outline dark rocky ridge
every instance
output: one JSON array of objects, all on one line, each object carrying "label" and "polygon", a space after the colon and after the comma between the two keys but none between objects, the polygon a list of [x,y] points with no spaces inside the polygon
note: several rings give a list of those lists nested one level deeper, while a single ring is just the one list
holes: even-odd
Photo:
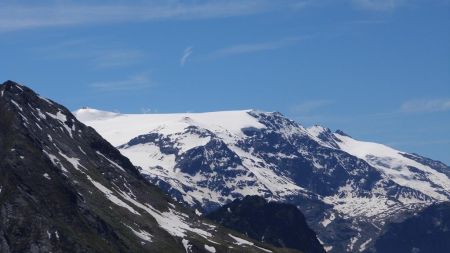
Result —
[{"label": "dark rocky ridge", "polygon": [[242,233],[256,240],[274,245],[273,246],[297,249],[307,253],[326,253],[318,240],[314,231],[310,229],[306,222],[303,214],[294,205],[274,202],[267,202],[264,198],[257,196],[247,196],[242,199],[238,199],[206,215],[206,217],[224,226]]},{"label": "dark rocky ridge", "polygon": [[431,206],[409,218],[401,222],[389,224],[385,233],[375,242],[375,250],[368,252],[389,253],[427,253],[450,252],[450,202],[445,202]]}]

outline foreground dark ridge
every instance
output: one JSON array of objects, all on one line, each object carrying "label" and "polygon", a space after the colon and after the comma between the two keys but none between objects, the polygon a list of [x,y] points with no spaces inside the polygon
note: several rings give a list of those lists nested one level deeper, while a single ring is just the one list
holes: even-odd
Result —
[{"label": "foreground dark ridge", "polygon": [[132,164],[91,128],[82,124],[64,107],[54,102],[41,97],[26,87],[8,81],[0,86],[0,252],[198,252],[293,252],[251,242],[240,235],[201,219],[188,210],[173,202],[156,187],[144,180]]},{"label": "foreground dark ridge", "polygon": [[208,214],[206,217],[224,226],[247,235],[254,239],[280,247],[292,248],[300,250],[306,253],[325,253],[323,247],[318,240],[316,234],[308,226],[302,213],[294,205],[274,202],[267,202],[264,198],[257,196],[247,196],[242,199],[238,199]]},{"label": "foreground dark ridge", "polygon": [[423,253],[450,252],[450,202],[446,202],[430,206],[422,211],[407,219],[401,222],[390,224],[385,232],[377,241],[375,245],[376,252],[391,253],[412,253],[410,252]]}]

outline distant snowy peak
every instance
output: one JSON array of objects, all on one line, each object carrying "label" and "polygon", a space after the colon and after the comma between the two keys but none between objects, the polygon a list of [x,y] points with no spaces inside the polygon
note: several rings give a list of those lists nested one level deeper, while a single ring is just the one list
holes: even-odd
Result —
[{"label": "distant snowy peak", "polygon": [[81,109],[74,112],[77,118],[96,129],[108,140],[114,145],[118,146],[126,143],[135,137],[152,132],[156,131],[165,135],[183,132],[188,126],[196,126],[200,128],[206,129],[214,133],[219,134],[225,139],[243,135],[241,129],[248,127],[261,128],[265,127],[249,114],[251,110],[198,113],[155,114],[120,114],[92,109]]},{"label": "distant snowy peak", "polygon": [[332,131],[328,128],[318,125],[314,125],[314,126],[307,128],[308,133],[312,136],[314,140],[315,140],[322,145],[331,148],[335,148],[339,149],[339,145],[337,143],[338,140],[335,137]]},{"label": "distant snowy peak", "polygon": [[[107,112],[99,113],[90,109],[82,109],[75,112],[78,118],[85,119],[84,123],[93,127],[115,146],[137,166],[141,168],[143,174],[157,179],[161,183],[169,183],[171,188],[182,194],[184,201],[191,204],[198,203],[214,203],[218,205],[229,202],[239,196],[252,195],[260,195],[277,197],[308,192],[294,183],[285,175],[275,172],[267,166],[264,160],[254,155],[251,150],[245,150],[242,141],[254,134],[263,131],[281,131],[284,135],[289,135],[301,129],[302,134],[307,134],[305,129],[293,122],[288,120],[278,113],[269,113],[252,110],[228,111],[197,113],[157,114],[122,114],[112,117],[99,119],[91,116],[98,114],[103,115]],[[214,184],[208,182],[214,179]]]},{"label": "distant snowy peak", "polygon": [[327,147],[339,149],[347,153],[365,161],[372,166],[377,169],[387,178],[402,186],[411,188],[440,201],[448,201],[450,198],[450,181],[445,172],[441,172],[430,166],[432,160],[427,161],[416,155],[397,150],[382,144],[360,141],[354,139],[340,130],[332,133],[330,129],[318,125],[308,128],[308,132],[315,137],[318,142]]},{"label": "distant snowy peak", "polygon": [[447,175],[436,170],[425,163],[421,163],[417,156],[396,150],[390,147],[377,143],[357,141],[347,136],[339,134],[333,134],[339,141],[337,142],[340,149],[348,153],[366,161],[373,167],[378,169],[381,173],[401,186],[409,187],[421,192],[440,201],[448,201],[450,198],[450,181]]},{"label": "distant snowy peak", "polygon": [[79,120],[84,122],[109,119],[116,117],[120,115],[120,113],[111,112],[107,111],[103,111],[91,108],[86,107],[82,107],[84,108],[77,110],[73,113]]},{"label": "distant snowy peak", "polygon": [[264,112],[252,110],[194,113],[160,114],[117,114],[87,109],[83,109],[74,113],[82,121],[95,129],[133,163],[149,181],[159,186],[176,200],[185,202],[204,212],[210,211],[237,198],[247,195],[259,195],[271,200],[288,202],[297,205],[304,212],[314,229],[319,232],[319,237],[332,252],[351,252],[358,248],[369,248],[376,235],[382,232],[384,224],[434,203],[450,200],[450,170],[447,165],[413,154],[402,152],[381,144],[359,141],[340,131],[333,132],[326,127],[318,126],[307,128],[277,112]]},{"label": "distant snowy peak", "polygon": [[[83,122],[93,127],[115,146],[125,148],[130,148],[130,142],[136,144],[154,145],[161,148],[163,138],[172,143],[178,155],[200,146],[204,146],[213,140],[220,140],[234,153],[240,156],[244,164],[247,156],[254,156],[251,150],[246,151],[242,144],[244,140],[252,139],[263,132],[279,134],[285,141],[293,142],[293,138],[301,137],[303,141],[312,141],[321,146],[342,151],[365,161],[390,179],[403,186],[412,187],[439,200],[448,200],[445,194],[437,193],[432,189],[437,187],[446,192],[450,191],[450,184],[445,172],[440,172],[429,167],[426,163],[436,162],[416,155],[402,152],[381,144],[359,141],[340,131],[333,132],[328,128],[316,125],[306,128],[276,112],[263,112],[252,110],[228,111],[197,113],[154,114],[123,114],[98,110],[90,108],[84,108],[74,112],[75,116]],[[432,179],[436,185],[432,186],[421,183],[421,178],[417,178],[418,171],[428,178]],[[149,134],[155,134],[161,138],[148,139]],[[254,162],[259,158],[257,156],[250,159]]]},{"label": "distant snowy peak", "polygon": [[[217,143],[221,142],[228,149],[231,155],[239,157],[239,165],[244,167],[257,177],[259,182],[276,192],[280,192],[280,187],[274,187],[278,182],[293,190],[299,190],[303,188],[294,185],[285,173],[273,173],[274,168],[268,165],[263,155],[284,156],[292,156],[293,150],[280,149],[277,153],[267,151],[258,153],[259,142],[251,143],[247,148],[245,142],[277,135],[284,141],[290,143],[300,153],[308,152],[302,148],[318,145],[323,147],[345,152],[366,162],[378,171],[387,179],[391,180],[401,186],[411,188],[437,200],[445,201],[449,199],[450,183],[446,166],[429,159],[399,151],[381,144],[360,141],[356,140],[339,130],[333,133],[329,128],[317,125],[306,128],[276,112],[263,112],[252,110],[228,111],[197,113],[151,114],[123,114],[98,110],[90,108],[84,108],[74,112],[75,116],[84,123],[93,127],[115,146],[120,148],[121,152],[128,156],[135,164],[150,173],[155,173],[155,168],[163,168],[164,173],[157,175],[166,176],[175,171],[183,154],[198,147],[212,147],[212,142]],[[433,167],[442,167],[445,169],[437,170]],[[316,161],[314,166],[321,167]],[[168,146],[173,149],[169,153]],[[274,145],[286,145],[282,143]]]}]

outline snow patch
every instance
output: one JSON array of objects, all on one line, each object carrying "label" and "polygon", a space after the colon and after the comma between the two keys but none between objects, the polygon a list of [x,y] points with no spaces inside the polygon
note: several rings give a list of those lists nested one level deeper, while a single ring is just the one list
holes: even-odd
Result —
[{"label": "snow patch", "polygon": [[271,252],[273,251],[256,246],[254,243],[243,239],[232,235],[233,234],[228,234],[231,238],[235,240],[235,243],[233,244],[240,245],[246,245],[255,247],[263,251],[267,252]]},{"label": "snow patch", "polygon": [[233,234],[228,234],[231,238],[235,240],[235,244],[240,245],[248,245],[252,246],[255,244],[251,242],[238,237],[231,235]]},{"label": "snow patch", "polygon": [[21,106],[15,101],[12,99],[11,98],[11,102],[22,112],[23,112],[23,110]]},{"label": "snow patch", "polygon": [[210,233],[201,229],[194,227],[186,221],[184,216],[186,215],[169,208],[169,211],[165,212],[162,212],[154,208],[148,204],[138,202],[126,193],[120,191],[119,195],[137,207],[145,211],[154,217],[158,224],[162,228],[171,234],[171,235],[184,238],[186,236],[186,232],[189,231],[197,234],[205,238],[211,237]]},{"label": "snow patch", "polygon": [[49,100],[39,95],[38,96],[39,98],[44,101],[51,105],[53,105],[53,103]]},{"label": "snow patch", "polygon": [[64,173],[68,173],[68,171],[62,164],[58,158],[54,155],[49,153],[45,150],[43,150],[44,154],[46,154],[55,167],[60,168],[63,172]]},{"label": "snow patch", "polygon": [[333,246],[324,246],[325,251],[328,252],[332,250],[333,248]]},{"label": "snow patch", "polygon": [[84,166],[81,165],[79,161],[81,159],[75,158],[73,158],[69,157],[60,151],[59,150],[59,155],[61,156],[72,165],[72,167],[76,169],[77,170],[78,170],[82,169],[87,170]]},{"label": "snow patch", "polygon": [[188,240],[187,239],[183,239],[182,242],[183,245],[185,249],[186,253],[191,253],[192,251],[192,245],[190,245]]},{"label": "snow patch", "polygon": [[140,215],[140,213],[138,212],[129,205],[120,199],[116,196],[114,194],[111,190],[104,186],[100,183],[94,180],[88,175],[86,175],[86,176],[91,183],[99,190],[103,193],[104,193],[107,198],[113,203],[121,207],[125,208],[132,213],[138,215]]},{"label": "snow patch", "polygon": [[215,247],[211,246],[205,244],[204,246],[205,250],[206,250],[211,253],[216,253],[216,251]]},{"label": "snow patch", "polygon": [[152,238],[151,234],[150,234],[147,232],[143,230],[140,230],[138,231],[132,228],[132,227],[125,224],[125,226],[129,228],[136,236],[144,241],[151,242],[152,242]]},{"label": "snow patch", "polygon": [[323,221],[321,223],[323,227],[327,227],[335,218],[335,214],[333,213],[332,212],[328,218],[325,217]]},{"label": "snow patch", "polygon": [[359,251],[362,252],[365,250],[366,250],[366,248],[368,245],[372,240],[371,238],[369,239],[360,245]]},{"label": "snow patch", "polygon": [[72,133],[75,129],[74,130],[74,126],[71,128],[66,124],[67,120],[67,116],[60,111],[59,111],[55,114],[51,114],[53,113],[46,112],[47,115],[54,119],[59,121],[60,123],[69,134],[72,139],[73,137],[73,133]]},{"label": "snow patch", "polygon": [[112,164],[116,167],[123,171],[124,171],[126,170],[122,168],[124,167],[122,167],[115,162],[108,158],[100,152],[98,151],[96,151],[96,153]]}]

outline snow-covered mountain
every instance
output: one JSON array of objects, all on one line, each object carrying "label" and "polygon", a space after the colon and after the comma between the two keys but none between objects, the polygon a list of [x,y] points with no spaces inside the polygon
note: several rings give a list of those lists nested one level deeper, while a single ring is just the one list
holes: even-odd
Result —
[{"label": "snow-covered mountain", "polygon": [[91,128],[81,123],[64,107],[55,102],[41,97],[28,88],[9,81],[0,85],[0,252],[58,252],[181,252],[193,253],[224,252],[292,252],[288,249],[279,249],[252,241],[244,236],[206,220],[172,200],[158,188],[148,182],[128,160]]},{"label": "snow-covered mountain", "polygon": [[74,113],[79,120],[95,129],[133,163],[148,180],[158,185],[176,199],[197,208],[199,212],[208,212],[239,197],[247,195],[259,195],[271,200],[288,202],[297,205],[305,214],[310,225],[317,232],[327,251],[332,252],[358,252],[371,251],[377,236],[382,233],[386,224],[399,220],[433,203],[450,200],[450,168],[445,164],[414,154],[399,151],[384,145],[356,140],[341,131],[333,132],[321,126],[306,128],[278,113],[261,112],[252,110],[203,113],[161,114],[124,114],[101,111],[87,108],[78,110]]}]

